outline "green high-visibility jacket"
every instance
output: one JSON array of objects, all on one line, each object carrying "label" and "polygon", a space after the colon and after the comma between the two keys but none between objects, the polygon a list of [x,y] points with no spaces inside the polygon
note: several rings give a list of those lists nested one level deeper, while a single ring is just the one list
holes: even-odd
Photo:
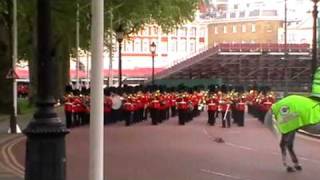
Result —
[{"label": "green high-visibility jacket", "polygon": [[312,85],[312,94],[315,95],[319,96],[320,94],[320,67],[318,67],[314,75],[314,77]]},{"label": "green high-visibility jacket", "polygon": [[315,124],[320,123],[320,102],[303,96],[295,95],[291,95],[284,98],[272,105],[272,111],[275,117],[275,121],[274,122],[279,132],[283,134],[287,133],[305,126],[311,125]]}]

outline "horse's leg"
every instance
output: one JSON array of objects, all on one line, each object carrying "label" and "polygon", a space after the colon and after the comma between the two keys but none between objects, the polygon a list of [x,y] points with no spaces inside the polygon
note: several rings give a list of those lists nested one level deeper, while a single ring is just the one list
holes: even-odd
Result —
[{"label": "horse's leg", "polygon": [[302,168],[299,164],[297,157],[293,149],[293,147],[295,136],[295,132],[289,134],[289,139],[287,140],[289,140],[287,145],[289,154],[290,154],[292,161],[294,164],[295,169],[298,170],[302,170]]},{"label": "horse's leg", "polygon": [[282,134],[280,144],[282,159],[283,164],[286,168],[288,172],[292,172],[295,170],[290,166],[288,166],[286,158],[286,152],[288,141],[289,134]]}]

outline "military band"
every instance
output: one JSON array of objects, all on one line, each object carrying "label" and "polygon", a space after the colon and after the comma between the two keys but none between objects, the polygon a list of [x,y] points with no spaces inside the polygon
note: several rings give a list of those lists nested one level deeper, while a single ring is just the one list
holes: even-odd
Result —
[{"label": "military band", "polygon": [[[219,125],[224,128],[230,128],[233,124],[241,127],[245,126],[245,113],[246,109],[261,121],[263,121],[265,114],[270,108],[275,101],[274,93],[270,92],[266,93],[262,93],[257,91],[251,90],[247,92],[233,90],[229,91],[222,88],[216,90],[172,91],[163,91],[158,90],[150,91],[146,90],[132,91],[120,93],[122,91],[113,91],[113,89],[106,89],[104,101],[104,125],[115,123],[120,121],[124,121],[126,126],[141,122],[150,119],[150,124],[157,125],[164,121],[176,116],[178,113],[177,124],[184,125],[200,115],[201,111],[207,111],[208,117],[207,124],[211,126]],[[90,102],[90,96],[71,92],[65,96],[64,103],[66,122],[66,126],[70,128],[81,125],[89,124]]]}]

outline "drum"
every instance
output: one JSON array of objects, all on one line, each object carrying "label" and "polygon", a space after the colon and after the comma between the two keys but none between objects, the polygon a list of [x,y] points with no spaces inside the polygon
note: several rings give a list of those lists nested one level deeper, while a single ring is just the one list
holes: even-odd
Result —
[{"label": "drum", "polygon": [[112,100],[112,108],[113,110],[117,110],[120,109],[120,108],[122,104],[120,97],[121,96],[116,95],[111,98]]}]

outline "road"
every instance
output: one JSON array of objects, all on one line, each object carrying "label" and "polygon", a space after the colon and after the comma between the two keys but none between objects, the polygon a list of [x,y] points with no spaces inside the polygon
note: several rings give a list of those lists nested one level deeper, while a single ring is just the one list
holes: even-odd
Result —
[{"label": "road", "polygon": [[[234,125],[230,128],[221,128],[220,120],[216,126],[207,126],[206,121],[207,115],[204,111],[201,116],[183,126],[179,126],[177,118],[172,118],[157,126],[150,126],[151,122],[147,121],[127,127],[122,122],[105,127],[105,151],[104,156],[105,168],[105,179],[112,180],[222,180],[282,180],[286,179],[295,180],[314,180],[318,174],[320,169],[320,141],[299,134],[294,146],[303,168],[302,172],[287,173],[282,165],[277,136],[274,135],[258,121],[249,115],[246,115],[246,120],[245,127],[237,127]],[[89,163],[88,152],[89,126],[74,128],[66,138],[67,150],[67,180],[88,180],[88,169]],[[25,143],[25,139],[21,139],[16,145],[12,147],[12,151],[17,160],[20,170],[24,170],[19,164],[24,164]],[[214,140],[221,137],[225,143],[219,143]]]}]

